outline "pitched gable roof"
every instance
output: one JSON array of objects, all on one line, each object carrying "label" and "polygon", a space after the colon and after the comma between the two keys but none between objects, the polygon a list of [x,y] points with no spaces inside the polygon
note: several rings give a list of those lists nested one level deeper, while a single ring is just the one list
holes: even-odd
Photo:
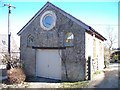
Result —
[{"label": "pitched gable roof", "polygon": [[76,18],[69,14],[64,11],[58,7],[49,2],[48,2],[37,12],[27,24],[16,34],[20,35],[21,35],[21,34],[30,23],[37,18],[38,15],[41,14],[44,9],[49,6],[50,7],[58,11],[70,19],[75,22],[79,25],[86,29],[88,31],[90,31],[95,32],[93,33],[99,36],[104,40],[107,40],[105,38],[92,28],[86,24]]}]

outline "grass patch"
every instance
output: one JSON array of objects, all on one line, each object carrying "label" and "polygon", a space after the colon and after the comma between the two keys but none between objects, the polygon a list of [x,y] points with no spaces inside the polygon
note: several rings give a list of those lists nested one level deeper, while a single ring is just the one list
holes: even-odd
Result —
[{"label": "grass patch", "polygon": [[93,78],[98,75],[103,73],[103,71],[99,70],[95,71],[92,75],[92,79]]},{"label": "grass patch", "polygon": [[81,81],[77,82],[65,82],[61,83],[60,88],[83,88],[87,87],[89,82],[87,81]]},{"label": "grass patch", "polygon": [[93,74],[97,75],[102,73],[102,71],[98,70]]}]

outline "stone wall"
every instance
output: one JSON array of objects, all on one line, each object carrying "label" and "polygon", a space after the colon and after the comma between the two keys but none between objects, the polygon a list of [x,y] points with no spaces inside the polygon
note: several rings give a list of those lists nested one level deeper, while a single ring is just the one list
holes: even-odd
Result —
[{"label": "stone wall", "polygon": [[[53,10],[56,14],[57,18],[56,25],[52,30],[48,31],[43,30],[40,26],[40,18],[42,14],[41,14],[22,32],[20,40],[21,58],[24,62],[25,66],[24,66],[26,74],[29,75],[35,75],[36,71],[36,50],[31,48],[31,46],[40,47],[64,47],[65,35],[68,32],[72,32],[74,36],[73,46],[69,47],[66,47],[66,49],[63,49],[62,52],[62,72],[62,80],[65,81],[73,81],[84,80],[85,78],[85,62],[86,64],[85,55],[85,29],[80,26],[74,22],[70,19],[69,19],[65,16],[57,11],[49,7],[48,7],[42,12],[44,12],[47,10]],[[28,45],[27,38],[30,34],[33,38],[34,39],[32,43]]]}]

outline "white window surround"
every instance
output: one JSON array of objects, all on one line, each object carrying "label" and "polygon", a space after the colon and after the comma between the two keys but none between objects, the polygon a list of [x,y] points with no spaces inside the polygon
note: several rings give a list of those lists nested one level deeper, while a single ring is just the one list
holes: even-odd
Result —
[{"label": "white window surround", "polygon": [[[43,28],[45,30],[51,30],[56,24],[56,14],[52,11],[47,11],[43,13],[40,19],[40,24],[41,28]],[[48,21],[48,26],[46,25],[45,24],[46,21],[45,21],[47,17],[52,17],[48,19],[54,20],[49,22]],[[46,22],[46,24],[47,24],[47,23]]]}]

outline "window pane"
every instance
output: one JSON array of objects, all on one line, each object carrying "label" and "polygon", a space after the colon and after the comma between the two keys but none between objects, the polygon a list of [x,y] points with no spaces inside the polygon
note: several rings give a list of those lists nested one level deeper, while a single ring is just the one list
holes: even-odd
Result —
[{"label": "window pane", "polygon": [[53,21],[54,21],[52,16],[47,16],[43,19],[43,23],[45,27],[49,28],[53,23]]},{"label": "window pane", "polygon": [[65,38],[65,46],[73,46],[73,43],[74,37],[73,33],[69,32],[70,33],[66,33]]},{"label": "window pane", "polygon": [[33,45],[34,39],[35,38],[31,35],[29,35],[27,39],[27,45],[29,46]]}]

